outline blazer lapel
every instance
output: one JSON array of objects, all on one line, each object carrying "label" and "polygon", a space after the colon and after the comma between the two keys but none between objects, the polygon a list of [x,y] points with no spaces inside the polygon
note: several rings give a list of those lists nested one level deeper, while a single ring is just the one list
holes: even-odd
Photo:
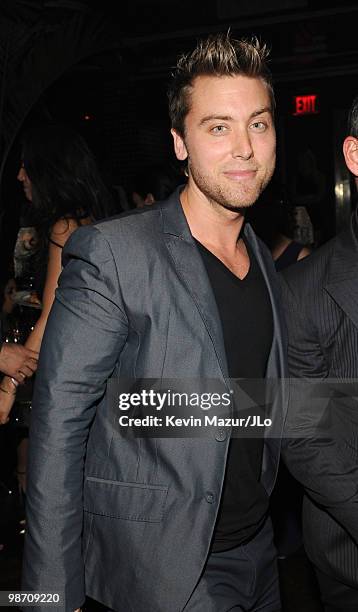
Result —
[{"label": "blazer lapel", "polygon": [[181,206],[179,198],[180,192],[180,187],[169,199],[166,206],[162,208],[163,229],[167,246],[179,276],[186,286],[198,310],[210,337],[224,378],[228,378],[228,370],[222,330],[219,314],[214,296],[203,261],[191,233]]},{"label": "blazer lapel", "polygon": [[250,243],[264,278],[271,302],[273,317],[273,339],[266,372],[267,378],[282,378],[287,376],[287,361],[285,349],[285,333],[283,325],[284,317],[280,302],[280,290],[278,276],[271,258],[264,257],[262,247],[260,246],[256,236],[249,224],[245,224],[245,234]]},{"label": "blazer lapel", "polygon": [[269,381],[267,392],[267,403],[272,405],[270,417],[272,421],[271,426],[266,428],[264,433],[265,441],[262,463],[262,470],[261,481],[270,495],[273,488],[278,468],[284,422],[288,404],[287,369],[286,334],[284,324],[284,316],[280,302],[280,290],[278,278],[272,259],[264,254],[255,234],[250,226],[246,223],[244,231],[258,262],[265,281],[271,302],[273,318],[273,337],[271,349],[267,364],[266,377]]},{"label": "blazer lapel", "polygon": [[358,264],[357,213],[352,215],[350,227],[337,238],[328,273],[325,289],[332,298],[351,320],[354,325],[358,328]]}]

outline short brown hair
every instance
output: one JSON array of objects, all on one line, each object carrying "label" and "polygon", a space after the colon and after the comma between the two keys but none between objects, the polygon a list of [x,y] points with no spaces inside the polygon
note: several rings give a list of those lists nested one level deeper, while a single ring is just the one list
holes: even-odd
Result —
[{"label": "short brown hair", "polygon": [[271,74],[267,64],[269,52],[265,44],[261,44],[256,37],[249,40],[244,39],[236,40],[230,37],[229,33],[225,34],[219,33],[200,41],[193,51],[180,57],[174,70],[168,90],[170,124],[180,135],[184,136],[184,126],[185,118],[190,109],[190,95],[194,79],[199,76],[214,76],[218,77],[225,76],[242,75],[255,78],[261,78],[267,84],[273,112],[275,105]]}]

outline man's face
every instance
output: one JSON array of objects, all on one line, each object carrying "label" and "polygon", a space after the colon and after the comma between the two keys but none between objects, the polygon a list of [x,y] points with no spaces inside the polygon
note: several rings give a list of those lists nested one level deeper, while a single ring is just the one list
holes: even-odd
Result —
[{"label": "man's face", "polygon": [[190,109],[185,119],[185,134],[184,139],[172,129],[176,156],[182,160],[188,158],[189,182],[211,202],[230,210],[235,210],[252,205],[268,183],[272,176],[275,164],[275,131],[268,88],[262,80],[239,75],[222,77],[200,76],[194,80],[190,101]]}]

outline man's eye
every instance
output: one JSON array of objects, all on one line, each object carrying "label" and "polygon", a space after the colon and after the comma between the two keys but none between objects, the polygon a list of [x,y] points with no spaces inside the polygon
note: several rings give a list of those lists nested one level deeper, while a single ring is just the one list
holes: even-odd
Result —
[{"label": "man's eye", "polygon": [[220,134],[224,133],[227,129],[227,127],[222,125],[220,125],[213,127],[211,130],[212,133],[216,134]]},{"label": "man's eye", "polygon": [[263,131],[267,128],[267,124],[261,121],[257,122],[255,122],[250,126],[255,130],[259,131]]}]

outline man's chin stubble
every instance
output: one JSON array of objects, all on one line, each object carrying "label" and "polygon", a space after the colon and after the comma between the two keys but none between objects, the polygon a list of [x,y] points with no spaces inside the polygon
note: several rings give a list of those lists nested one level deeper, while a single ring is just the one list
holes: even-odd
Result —
[{"label": "man's chin stubble", "polygon": [[243,213],[249,208],[254,205],[258,198],[261,193],[260,191],[257,196],[253,197],[248,200],[242,200],[235,203],[231,203],[236,199],[233,196],[230,200],[222,197],[210,197],[208,198],[214,206],[219,206],[229,211],[239,213]]}]

